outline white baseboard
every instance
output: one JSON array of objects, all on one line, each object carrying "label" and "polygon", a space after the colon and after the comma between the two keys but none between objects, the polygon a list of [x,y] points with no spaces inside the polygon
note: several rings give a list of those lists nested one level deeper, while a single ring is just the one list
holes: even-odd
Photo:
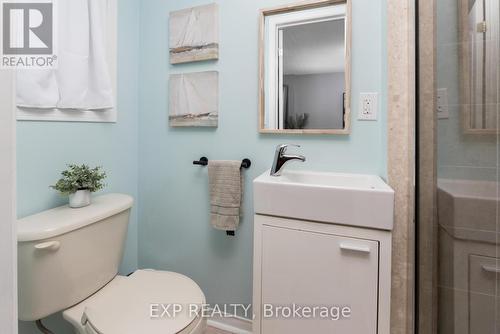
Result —
[{"label": "white baseboard", "polygon": [[223,317],[219,316],[215,316],[208,319],[207,324],[212,327],[229,332],[237,334],[252,334],[252,321],[248,319],[239,316],[233,315],[227,315],[227,314]]}]

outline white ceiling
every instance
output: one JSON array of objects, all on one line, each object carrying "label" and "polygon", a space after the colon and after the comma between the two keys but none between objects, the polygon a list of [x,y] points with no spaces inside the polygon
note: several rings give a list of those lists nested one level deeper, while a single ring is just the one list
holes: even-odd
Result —
[{"label": "white ceiling", "polygon": [[325,73],[344,72],[345,68],[345,20],[333,20],[328,21],[287,27],[283,28],[284,70],[284,75],[295,75]]}]

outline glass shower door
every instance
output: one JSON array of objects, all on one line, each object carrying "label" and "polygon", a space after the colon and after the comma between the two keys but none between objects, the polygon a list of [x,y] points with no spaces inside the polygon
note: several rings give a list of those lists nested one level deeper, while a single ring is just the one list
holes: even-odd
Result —
[{"label": "glass shower door", "polygon": [[438,302],[436,331],[441,334],[491,334],[500,333],[500,295],[499,208],[499,159],[500,145],[498,136],[499,88],[499,0],[438,0],[436,9],[437,115],[437,217],[436,236],[437,242],[435,270],[437,278],[435,284]]}]

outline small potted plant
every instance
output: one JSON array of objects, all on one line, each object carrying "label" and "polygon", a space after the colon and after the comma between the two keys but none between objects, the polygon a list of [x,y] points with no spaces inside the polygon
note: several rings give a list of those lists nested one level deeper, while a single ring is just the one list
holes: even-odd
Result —
[{"label": "small potted plant", "polygon": [[65,195],[69,195],[69,205],[73,208],[79,208],[87,206],[91,203],[91,193],[102,189],[106,185],[102,182],[106,177],[106,173],[99,167],[91,168],[84,164],[80,165],[70,164],[67,169],[61,173],[62,178],[58,180],[56,184],[50,187]]}]

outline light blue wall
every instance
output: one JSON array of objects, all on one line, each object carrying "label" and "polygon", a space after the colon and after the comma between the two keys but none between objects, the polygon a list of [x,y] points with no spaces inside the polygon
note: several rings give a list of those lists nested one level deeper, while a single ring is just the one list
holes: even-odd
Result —
[{"label": "light blue wall", "polygon": [[[119,0],[119,120],[117,124],[88,124],[24,122],[18,124],[18,212],[21,217],[61,204],[65,201],[48,188],[68,162],[83,162],[103,165],[109,175],[107,191],[125,192],[141,199],[133,213],[122,272],[128,272],[137,266],[177,271],[189,275],[201,285],[210,303],[238,302],[251,303],[252,279],[252,193],[251,180],[269,167],[276,144],[286,142],[302,144],[301,152],[309,158],[305,165],[296,164],[290,167],[346,172],[371,173],[386,176],[386,5],[385,0],[353,0],[353,23],[352,106],[353,116],[352,133],[348,136],[284,136],[262,135],[257,132],[257,53],[258,9],[291,2],[287,0],[220,0],[221,41],[219,61],[173,66],[168,65],[168,11],[206,3],[207,1],[183,0]],[[220,71],[220,120],[218,129],[172,129],[167,126],[168,103],[168,74],[213,69]],[[211,228],[208,221],[208,195],[206,168],[192,166],[191,162],[203,155],[216,159],[252,159],[253,165],[245,174],[244,216],[241,227],[232,239]],[[379,122],[359,122],[355,120],[360,92],[381,92]],[[69,333],[69,327],[56,315],[48,320],[49,326],[59,334]],[[33,326],[21,324],[20,334],[35,333]]]},{"label": "light blue wall", "polygon": [[[138,174],[137,162],[138,146],[138,108],[139,16],[140,6],[138,0],[120,0],[118,12],[119,16],[118,53],[118,124],[18,122],[17,130],[18,216],[23,217],[64,203],[68,200],[61,197],[47,187],[56,181],[68,162],[87,163],[93,165],[102,165],[108,174],[107,187],[103,192],[120,192],[130,194],[136,198],[138,194],[137,184]],[[130,224],[125,256],[120,271],[127,274],[137,268],[137,217],[138,209],[133,209]],[[68,326],[56,315],[48,320],[49,328],[59,334],[71,333]],[[23,334],[38,333],[32,324],[21,323],[19,332]]]},{"label": "light blue wall", "polygon": [[[253,234],[252,213],[252,179],[269,168],[276,145],[284,142],[302,144],[301,152],[309,159],[305,164],[294,163],[293,168],[301,168],[345,172],[386,174],[386,25],[386,0],[353,0],[352,97],[353,124],[351,136],[290,136],[262,135],[257,132],[258,116],[258,73],[258,9],[290,3],[290,0],[220,0],[220,60],[216,62],[205,62],[171,66],[168,62],[168,15],[170,11],[206,3],[199,0],[169,1],[163,0],[142,1],[141,20],[140,119],[139,134],[139,195],[141,199],[139,209],[139,266],[144,267],[177,271],[188,275],[200,284],[210,303],[251,303]],[[167,126],[168,102],[168,76],[172,73],[215,70],[220,72],[220,104],[218,129],[174,129]],[[209,227],[209,204],[206,169],[192,165],[192,161],[206,155],[210,159],[234,159],[251,158],[253,165],[245,172],[244,218],[235,237],[228,237],[222,232]],[[380,120],[376,122],[355,121],[360,92],[381,92]]]}]

